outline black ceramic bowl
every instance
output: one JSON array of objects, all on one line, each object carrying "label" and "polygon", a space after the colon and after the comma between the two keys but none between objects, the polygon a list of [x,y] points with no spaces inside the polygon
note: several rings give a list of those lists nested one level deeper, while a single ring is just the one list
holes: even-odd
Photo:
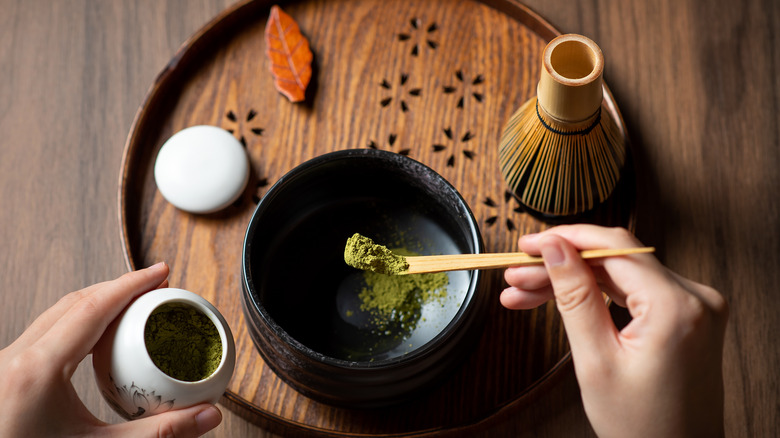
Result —
[{"label": "black ceramic bowl", "polygon": [[440,175],[419,162],[394,153],[368,149],[354,149],[325,154],[300,165],[281,178],[265,195],[249,223],[243,249],[242,300],[250,334],[263,359],[280,377],[304,395],[327,403],[350,407],[380,407],[408,400],[441,381],[471,350],[481,331],[488,296],[478,293],[479,271],[448,272],[449,282],[446,297],[424,305],[413,328],[403,331],[380,330],[360,308],[359,291],[364,287],[363,272],[345,265],[343,254],[347,238],[357,232],[389,246],[404,247],[420,255],[464,253],[480,253],[484,246],[475,219],[459,193]]}]

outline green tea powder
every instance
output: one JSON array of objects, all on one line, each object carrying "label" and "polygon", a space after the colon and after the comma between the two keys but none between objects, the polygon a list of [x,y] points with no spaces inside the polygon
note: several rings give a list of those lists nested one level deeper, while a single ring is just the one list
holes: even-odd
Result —
[{"label": "green tea powder", "polygon": [[[384,329],[394,326],[407,333],[415,329],[420,318],[423,305],[446,298],[449,278],[446,272],[420,274],[388,275],[368,270],[363,272],[363,279],[366,286],[359,292],[360,310],[371,315],[373,323],[380,329]],[[400,257],[413,256],[417,254],[404,248],[393,248],[392,253]]]},{"label": "green tea powder", "polygon": [[364,270],[362,274],[365,287],[359,292],[360,310],[371,315],[372,323],[382,330],[397,327],[407,333],[415,329],[421,315],[423,305],[446,298],[449,279],[447,273],[411,274],[405,273],[410,268],[405,256],[415,256],[416,254],[404,248],[390,250],[386,247],[375,243],[369,238],[356,233],[347,240],[344,254],[345,262],[352,267]]},{"label": "green tea powder", "polygon": [[360,310],[369,312],[373,316],[375,324],[382,326],[393,322],[401,324],[402,328],[410,330],[414,329],[420,314],[422,306],[427,303],[445,298],[447,294],[446,288],[449,281],[447,273],[419,274],[397,276],[387,275],[369,271],[365,271],[362,276],[367,286],[359,292]]},{"label": "green tea powder", "polygon": [[215,372],[221,361],[222,355],[222,345],[220,335],[214,323],[204,314],[192,306],[180,303],[167,303],[154,310],[146,322],[144,336],[147,351],[155,365],[166,374],[176,379],[191,382],[205,379]]},{"label": "green tea powder", "polygon": [[409,266],[404,256],[395,254],[386,247],[375,243],[369,238],[356,233],[348,239],[345,247],[344,258],[346,263],[351,266],[360,269],[367,270],[389,275],[394,275],[402,273],[407,270]]}]

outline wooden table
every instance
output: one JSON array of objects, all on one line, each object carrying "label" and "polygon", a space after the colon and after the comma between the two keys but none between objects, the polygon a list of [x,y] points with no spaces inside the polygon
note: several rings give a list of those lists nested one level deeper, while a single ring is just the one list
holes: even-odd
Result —
[{"label": "wooden table", "polygon": [[[780,134],[777,127],[780,104],[780,45],[780,11],[769,2],[662,0],[656,2],[592,1],[529,0],[525,3],[563,32],[583,33],[599,43],[607,60],[605,77],[623,114],[636,154],[638,173],[638,235],[646,244],[656,246],[663,261],[681,274],[719,289],[729,301],[731,312],[724,353],[726,427],[729,436],[771,436],[780,422],[780,347],[772,335],[780,330],[780,302],[776,297],[780,280],[780,210],[777,191],[780,186]],[[153,80],[184,41],[231,2],[226,0],[109,2],[89,1],[1,0],[0,9],[0,290],[3,295],[0,320],[0,345],[6,346],[40,313],[67,292],[122,274],[125,270],[118,224],[116,198],[122,149],[135,114]],[[580,401],[576,382],[570,368],[560,381],[529,406],[505,416],[485,429],[484,436],[592,436]],[[120,421],[103,402],[92,379],[91,365],[85,360],[73,380],[87,406],[102,420]],[[223,408],[225,422],[209,436],[274,436]]]}]

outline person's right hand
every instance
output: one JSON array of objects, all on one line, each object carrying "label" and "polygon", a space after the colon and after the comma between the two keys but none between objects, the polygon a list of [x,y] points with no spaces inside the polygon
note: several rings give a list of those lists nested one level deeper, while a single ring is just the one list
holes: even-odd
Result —
[{"label": "person's right hand", "polygon": [[[519,241],[520,250],[532,254],[541,254],[545,261],[545,266],[508,268],[504,276],[510,287],[502,292],[501,303],[509,309],[529,309],[555,298],[569,341],[576,375],[581,391],[585,411],[596,433],[601,437],[645,436],[662,437],[695,436],[710,437],[723,435],[723,407],[722,352],[728,313],[727,303],[717,291],[682,277],[667,269],[651,254],[607,258],[585,263],[577,252],[588,249],[637,247],[641,244],[626,230],[584,225],[556,227],[539,234],[523,236]],[[633,319],[620,332],[613,323],[602,295],[602,289],[618,304],[627,307]]]}]

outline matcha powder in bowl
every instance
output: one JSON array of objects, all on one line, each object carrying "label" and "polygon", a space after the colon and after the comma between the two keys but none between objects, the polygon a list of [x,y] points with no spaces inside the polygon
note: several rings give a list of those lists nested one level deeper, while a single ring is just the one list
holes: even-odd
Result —
[{"label": "matcha powder in bowl", "polygon": [[[424,304],[445,298],[447,294],[448,277],[446,273],[405,275],[401,276],[387,275],[369,271],[364,271],[363,277],[366,287],[362,289],[359,295],[360,303],[360,310],[369,312],[372,316],[374,324],[380,327],[384,327],[390,323],[399,323],[404,330],[413,330],[421,313],[421,309]],[[402,250],[394,250],[398,253]]]},{"label": "matcha powder in bowl", "polygon": [[181,303],[166,303],[155,309],[149,317],[145,325],[144,338],[147,350],[152,361],[159,369],[172,378],[189,382],[199,381],[207,378],[215,372],[221,361],[223,352],[220,335],[214,323],[203,313],[191,306]]},{"label": "matcha powder in bowl", "polygon": [[417,254],[405,248],[389,249],[385,246],[374,243],[372,239],[356,233],[347,240],[344,254],[345,262],[349,265],[363,270],[363,280],[366,286],[359,292],[360,310],[369,313],[372,317],[372,324],[382,330],[387,329],[389,324],[394,324],[402,328],[402,334],[413,331],[421,315],[422,306],[435,300],[446,298],[449,280],[446,273],[404,275],[409,266],[406,260],[406,256],[413,256]]}]

